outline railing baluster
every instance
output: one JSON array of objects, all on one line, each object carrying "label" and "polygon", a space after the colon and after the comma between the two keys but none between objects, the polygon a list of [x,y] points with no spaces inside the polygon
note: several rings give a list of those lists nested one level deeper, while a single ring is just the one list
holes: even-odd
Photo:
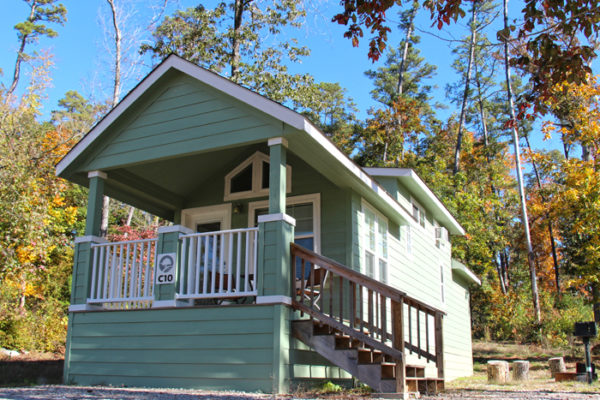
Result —
[{"label": "railing baluster", "polygon": [[208,275],[209,266],[208,264],[208,260],[210,248],[209,243],[209,236],[204,236],[204,250],[205,254],[204,259],[204,265],[203,284],[203,288],[202,293],[205,294],[207,293]]},{"label": "railing baluster", "polygon": [[359,287],[359,299],[360,319],[360,332],[362,333],[364,330],[364,305],[363,294],[364,288],[361,284]]},{"label": "railing baluster", "polygon": [[233,273],[233,237],[232,233],[227,233],[227,245],[228,249],[227,266],[226,264],[228,276],[227,283],[227,291],[232,293]]},{"label": "railing baluster", "polygon": [[[305,270],[306,266],[305,261],[302,257],[301,262],[301,269],[300,288],[300,292],[298,293],[299,301],[302,301],[306,288]],[[295,261],[294,263],[294,269],[295,267]],[[294,279],[295,281],[295,276]]]},{"label": "railing baluster", "polygon": [[130,270],[130,251],[131,245],[132,244],[128,243],[125,246],[126,251],[125,264],[124,262],[123,273],[123,292],[122,294],[123,298],[126,298],[129,284],[130,276],[129,278]]},{"label": "railing baluster", "polygon": [[350,296],[350,305],[349,314],[350,312],[349,321],[349,326],[354,329],[355,323],[355,319],[356,313],[355,309],[356,303],[356,284],[352,281],[350,281],[350,285],[349,290],[351,291]]},{"label": "railing baluster", "polygon": [[430,354],[429,341],[429,318],[430,314],[426,312],[425,317],[426,317],[425,322],[426,343],[426,351],[429,355]]},{"label": "railing baluster", "polygon": [[241,291],[240,285],[241,269],[241,248],[242,236],[243,238],[242,232],[238,232],[236,236],[237,236],[237,248],[236,269],[235,290],[237,291]]},{"label": "railing baluster", "polygon": [[416,316],[417,336],[417,347],[419,351],[418,352],[418,357],[420,360],[421,356],[421,330],[420,317],[421,311],[420,313],[420,309],[417,305],[416,310]]},{"label": "railing baluster", "polygon": [[215,293],[215,286],[217,263],[217,236],[218,235],[215,234],[211,235],[213,243],[212,244],[213,246],[212,250],[211,275],[211,293]]},{"label": "railing baluster", "polygon": [[373,291],[370,289],[368,289],[368,326],[369,332],[371,337],[374,337],[373,312]]},{"label": "railing baluster", "polygon": [[98,267],[97,252],[97,248],[92,248],[92,275],[91,284],[90,297],[94,298],[95,296],[94,291],[95,293],[96,280],[96,276]]},{"label": "railing baluster", "polygon": [[224,280],[224,275],[225,253],[225,242],[224,238],[226,237],[222,233],[218,235],[219,245],[219,256],[220,260],[219,265],[219,293],[223,292]]},{"label": "railing baluster", "polygon": [[343,323],[343,290],[344,292],[343,277],[339,276],[339,317],[340,323]]},{"label": "railing baluster", "polygon": [[380,299],[381,321],[381,326],[382,336],[381,334],[382,341],[386,341],[387,337],[387,315],[386,304],[387,298],[380,294]]},{"label": "railing baluster", "polygon": [[195,280],[194,289],[194,294],[198,294],[199,290],[200,278],[201,264],[202,238],[197,236],[196,241],[196,248],[195,273],[194,282]]},{"label": "railing baluster", "polygon": [[132,298],[136,297],[135,295],[135,291],[134,287],[135,287],[137,271],[136,270],[136,258],[138,246],[138,243],[132,243],[133,251],[131,262],[130,274],[129,281],[129,297]]},{"label": "railing baluster", "polygon": [[409,304],[407,304],[408,324],[408,341],[411,346],[409,350],[411,350],[410,351],[412,355],[412,322],[411,309],[411,305]]},{"label": "railing baluster", "polygon": [[250,261],[251,257],[251,237],[249,233],[247,233],[246,236],[245,262],[244,281],[244,291],[247,292],[249,291],[249,282],[251,271]]}]

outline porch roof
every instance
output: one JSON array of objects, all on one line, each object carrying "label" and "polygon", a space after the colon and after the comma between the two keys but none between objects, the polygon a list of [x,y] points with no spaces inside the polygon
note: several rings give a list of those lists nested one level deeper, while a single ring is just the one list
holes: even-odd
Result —
[{"label": "porch roof", "polygon": [[[86,186],[88,185],[87,172],[100,169],[108,174],[105,194],[171,220],[174,212],[182,208],[186,194],[177,190],[173,181],[182,177],[156,177],[165,171],[178,170],[185,171],[187,182],[193,182],[196,188],[200,173],[202,179],[221,170],[227,160],[235,160],[243,149],[253,146],[265,145],[270,137],[284,137],[289,142],[289,150],[302,159],[338,186],[350,188],[386,213],[391,218],[404,223],[412,221],[411,214],[366,172],[352,161],[304,116],[286,107],[177,56],[171,54],[149,74],[82,138],[56,166],[56,175]],[[159,135],[150,136],[147,132],[153,125],[147,124],[131,128],[141,116],[158,102],[163,101],[169,87],[174,81],[181,87],[194,84],[222,103],[221,115],[238,111],[236,132],[228,126],[211,133],[210,140],[206,139],[205,132],[197,127],[185,128],[186,141],[179,140],[180,131],[164,129]],[[453,218],[446,221],[449,232],[461,235],[464,231]],[[119,135],[137,128],[135,140],[120,140]],[[152,142],[154,147],[128,147],[133,142]],[[169,124],[169,118],[164,118],[158,125]],[[190,103],[187,107],[191,109],[199,106]]]}]

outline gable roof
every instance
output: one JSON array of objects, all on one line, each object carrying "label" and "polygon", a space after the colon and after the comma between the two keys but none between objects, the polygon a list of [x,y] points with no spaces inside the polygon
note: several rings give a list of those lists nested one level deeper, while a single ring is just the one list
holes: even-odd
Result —
[{"label": "gable roof", "polygon": [[[66,177],[68,168],[74,164],[78,158],[83,157],[86,149],[97,144],[103,133],[156,83],[170,71],[175,70],[193,78],[218,91],[289,126],[292,130],[302,132],[312,143],[317,143],[320,150],[335,160],[336,167],[346,175],[354,188],[369,200],[386,209],[395,212],[403,221],[412,221],[410,212],[403,207],[381,186],[366,172],[351,160],[340,150],[317,128],[304,116],[282,105],[231,81],[215,73],[194,64],[176,55],[170,55],[157,66],[135,87],[69,151],[56,167],[56,172],[58,176]],[[449,233],[464,234],[462,227],[452,218],[447,218]],[[445,209],[440,202],[441,208]]]},{"label": "gable roof", "polygon": [[415,170],[403,168],[365,168],[366,172],[375,177],[393,177],[402,182],[416,199],[429,210],[438,223],[445,227],[451,226],[450,233],[459,234],[465,234],[464,230],[449,211],[438,198],[416,173]]}]

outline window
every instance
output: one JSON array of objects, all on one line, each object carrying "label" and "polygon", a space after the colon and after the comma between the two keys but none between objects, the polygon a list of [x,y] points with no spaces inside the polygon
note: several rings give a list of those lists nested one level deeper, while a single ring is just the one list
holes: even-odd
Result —
[{"label": "window", "polygon": [[414,219],[423,227],[425,227],[426,221],[426,216],[425,209],[418,203],[417,203],[415,199],[411,199],[411,202],[413,207],[412,214]]},{"label": "window", "polygon": [[412,254],[412,234],[411,227],[410,225],[406,225],[404,226],[406,241],[406,249],[407,255],[411,256]]},{"label": "window", "polygon": [[364,231],[363,235],[364,239],[364,271],[366,275],[382,282],[387,283],[388,279],[388,224],[386,219],[365,203],[363,202],[362,208],[364,220]]},{"label": "window", "polygon": [[[286,213],[296,220],[294,243],[319,253],[320,251],[320,194],[311,194],[291,197],[286,199]],[[268,200],[249,203],[248,210],[249,217],[248,226],[257,226],[258,216],[268,214]]]},{"label": "window", "polygon": [[444,269],[443,265],[440,265],[440,295],[441,303],[444,304],[445,304],[445,294],[444,275]]},{"label": "window", "polygon": [[[225,176],[225,186],[224,201],[246,198],[268,196],[269,192],[269,157],[263,153],[258,151],[244,161]],[[288,164],[286,168],[286,179],[287,183],[286,188],[287,193],[291,192],[291,168]]]}]

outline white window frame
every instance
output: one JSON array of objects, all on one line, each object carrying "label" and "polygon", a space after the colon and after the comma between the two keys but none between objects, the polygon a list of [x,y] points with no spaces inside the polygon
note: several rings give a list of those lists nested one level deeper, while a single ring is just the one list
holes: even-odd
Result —
[{"label": "white window frame", "polygon": [[[426,228],[427,225],[426,212],[423,206],[419,203],[413,198],[411,196],[412,212],[412,216],[413,218],[421,227]],[[415,216],[415,208],[417,211],[418,216]]]},{"label": "white window frame", "polygon": [[444,305],[446,304],[445,282],[444,266],[441,262],[440,265],[440,296],[441,304]]},{"label": "white window frame", "polygon": [[[262,164],[264,162],[270,163],[270,157],[260,151],[256,151],[255,153],[245,160],[232,170],[225,176],[224,197],[224,201],[236,200],[241,199],[268,196],[269,194],[269,188],[262,188],[263,175]],[[252,165],[252,179],[251,190],[247,191],[231,193],[231,179],[250,165]],[[286,192],[290,194],[292,187],[292,171],[291,166],[286,165]]]},{"label": "white window frame", "polygon": [[[321,234],[320,229],[321,223],[320,194],[318,193],[304,195],[294,196],[286,198],[286,206],[301,204],[312,203],[313,209],[313,224],[314,246],[314,251],[320,254],[321,248],[320,243]],[[268,200],[258,201],[248,203],[248,227],[255,227],[255,220],[256,210],[259,209],[268,208],[269,204]],[[294,237],[297,239],[301,239],[310,237],[313,235],[299,235]]]},{"label": "white window frame", "polygon": [[[361,217],[362,221],[361,226],[360,237],[362,240],[362,252],[361,257],[362,259],[361,272],[367,276],[366,265],[367,267],[367,253],[372,254],[374,260],[373,271],[373,278],[383,283],[389,283],[390,265],[389,259],[390,257],[390,245],[389,222],[387,218],[367,202],[363,199],[361,203]],[[375,217],[375,251],[369,249],[368,240],[368,228],[365,222],[365,210],[369,210]],[[384,221],[386,228],[385,232],[386,238],[387,258],[383,254],[379,254],[378,244],[379,238],[379,227],[380,221]],[[385,272],[385,276],[380,276],[380,261],[384,261],[386,265]]]},{"label": "white window frame", "polygon": [[408,256],[408,257],[412,257],[413,252],[412,239],[412,227],[410,223],[406,224],[408,225],[403,225],[404,232],[405,234],[406,248],[406,252]]},{"label": "white window frame", "polygon": [[195,231],[197,224],[202,224],[220,222],[221,224],[221,230],[226,230],[230,229],[231,225],[232,204],[230,203],[215,205],[185,209],[181,211],[181,224]]}]

